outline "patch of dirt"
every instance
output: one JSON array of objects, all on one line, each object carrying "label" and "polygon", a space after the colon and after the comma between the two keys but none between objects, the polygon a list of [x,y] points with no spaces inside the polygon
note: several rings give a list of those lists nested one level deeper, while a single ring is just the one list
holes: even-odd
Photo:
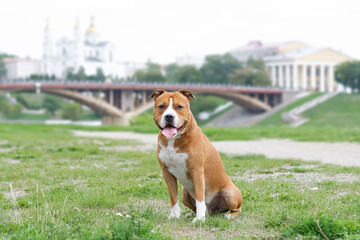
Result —
[{"label": "patch of dirt", "polygon": [[15,147],[10,147],[12,148],[0,148],[0,153],[3,153],[12,151],[16,149]]},{"label": "patch of dirt", "polygon": [[117,164],[117,166],[130,165],[136,165],[140,164],[136,161],[126,161],[124,162],[117,162],[116,166]]},{"label": "patch of dirt", "polygon": [[147,144],[145,145],[132,145],[120,146],[116,146],[100,147],[100,150],[109,151],[123,152],[130,151],[155,151],[156,149],[156,145],[151,144]]},{"label": "patch of dirt", "polygon": [[306,183],[321,182],[325,181],[346,182],[352,183],[358,181],[359,181],[359,176],[354,174],[340,174],[330,175],[321,173],[311,172],[300,173],[292,172],[273,172],[275,173],[267,174],[246,173],[242,176],[231,176],[231,180],[243,180],[251,182],[260,179],[278,179],[282,181],[296,181]]},{"label": "patch of dirt", "polygon": [[8,141],[6,140],[2,140],[4,141],[0,141],[0,145],[4,145],[8,144]]},{"label": "patch of dirt", "polygon": [[106,165],[100,164],[96,164],[95,162],[94,166],[95,168],[108,169],[108,167],[104,166]]},{"label": "patch of dirt", "polygon": [[10,164],[19,164],[22,162],[20,160],[10,159],[12,158],[8,158],[3,160],[5,161],[3,162]]},{"label": "patch of dirt", "polygon": [[[320,142],[300,142],[284,139],[258,139],[260,140],[242,141],[212,141],[213,144],[218,151],[226,154],[233,155],[260,154],[265,156],[270,159],[296,159],[308,161],[320,161],[323,163],[339,164],[345,166],[360,166],[359,156],[360,156],[360,143],[338,142],[339,143]],[[141,148],[117,148],[118,151],[135,151],[139,150],[143,151],[147,149],[156,150],[157,138],[157,134],[144,134],[129,132],[111,132],[89,131],[72,131],[73,135],[80,137],[99,138],[137,140],[146,144],[139,147]],[[110,150],[116,150],[116,146],[115,148],[107,148]]]},{"label": "patch of dirt", "polygon": [[86,167],[83,167],[79,165],[74,165],[76,166],[67,166],[70,170],[79,169],[86,169]]},{"label": "patch of dirt", "polygon": [[[27,193],[25,191],[21,190],[14,190],[13,195],[14,193],[15,198],[21,197],[27,195]],[[4,195],[5,198],[9,199],[13,199],[13,196],[11,192],[5,192]]]}]

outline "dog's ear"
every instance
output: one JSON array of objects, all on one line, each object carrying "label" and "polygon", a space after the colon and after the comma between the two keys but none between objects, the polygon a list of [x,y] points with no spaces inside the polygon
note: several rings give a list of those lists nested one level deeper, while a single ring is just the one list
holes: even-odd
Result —
[{"label": "dog's ear", "polygon": [[192,98],[196,99],[195,95],[193,95],[190,91],[186,90],[180,90],[179,92],[183,95],[188,98],[189,102],[191,98]]},{"label": "dog's ear", "polygon": [[161,89],[156,89],[158,90],[153,91],[151,95],[150,94],[149,98],[153,98],[154,100],[166,91]]}]

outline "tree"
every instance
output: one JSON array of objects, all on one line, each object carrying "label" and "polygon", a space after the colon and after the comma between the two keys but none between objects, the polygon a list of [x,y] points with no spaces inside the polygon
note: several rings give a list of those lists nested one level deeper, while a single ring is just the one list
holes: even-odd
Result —
[{"label": "tree", "polygon": [[164,76],[160,72],[152,70],[139,70],[135,72],[134,77],[135,81],[140,82],[164,82],[165,80]]},{"label": "tree", "polygon": [[0,59],[0,79],[1,79],[6,76],[7,72],[7,70],[3,61],[1,57]]},{"label": "tree", "polygon": [[96,71],[96,80],[99,81],[104,82],[106,78],[106,77],[103,72],[102,68],[97,68]]},{"label": "tree", "polygon": [[174,83],[178,82],[178,73],[180,68],[177,64],[173,63],[168,65],[165,67],[165,78],[166,82],[170,83]]},{"label": "tree", "polygon": [[265,68],[265,64],[263,60],[261,59],[257,59],[255,60],[251,58],[249,58],[246,64],[246,67],[242,69],[236,69],[233,73],[229,75],[231,85],[232,84],[242,85],[259,86],[269,86],[271,83],[268,75]]},{"label": "tree", "polygon": [[147,65],[147,69],[150,71],[159,72],[161,72],[161,65],[156,63],[151,63],[153,62],[148,61]]},{"label": "tree", "polygon": [[61,108],[61,99],[57,97],[48,95],[45,95],[44,99],[43,97],[43,102],[42,104],[43,106],[46,110],[48,112],[53,116],[57,110]]},{"label": "tree", "polygon": [[180,68],[179,69],[176,75],[177,82],[180,83],[199,83],[203,82],[203,77],[200,71],[194,66],[190,65],[187,65]]},{"label": "tree", "polygon": [[235,58],[229,54],[225,54],[223,55],[210,55],[206,57],[204,65],[201,67],[201,71],[205,82],[208,83],[216,83],[227,84],[230,82],[229,75],[233,73],[236,69],[241,69],[242,67],[241,63]]},{"label": "tree", "polygon": [[80,118],[82,115],[82,110],[81,105],[80,105],[76,103],[70,103],[63,105],[62,110],[62,117],[66,119],[76,120]]},{"label": "tree", "polygon": [[346,87],[350,87],[352,90],[352,92],[360,92],[360,61],[353,61],[351,62],[350,61],[342,63],[336,67],[335,76],[335,80],[339,83]]},{"label": "tree", "polygon": [[75,80],[76,78],[75,74],[74,73],[74,68],[72,67],[68,67],[66,70],[66,79],[69,80]]},{"label": "tree", "polygon": [[86,80],[87,77],[86,76],[84,67],[81,66],[78,71],[75,77],[76,80]]}]

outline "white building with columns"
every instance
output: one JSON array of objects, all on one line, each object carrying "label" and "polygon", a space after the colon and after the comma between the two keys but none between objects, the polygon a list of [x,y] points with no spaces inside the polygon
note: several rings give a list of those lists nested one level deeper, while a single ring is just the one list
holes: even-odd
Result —
[{"label": "white building with columns", "polygon": [[324,92],[343,91],[343,87],[335,82],[335,70],[337,65],[345,61],[350,61],[354,59],[342,53],[329,48],[319,48],[309,47],[307,48],[303,48],[283,54],[264,58],[266,65],[268,69],[273,86],[276,86],[282,88],[294,90],[307,90]]},{"label": "white building with columns", "polygon": [[264,44],[259,41],[251,41],[246,45],[228,52],[244,64],[245,64],[250,57],[257,59],[261,58],[264,59],[273,86],[286,89],[297,90],[326,91],[344,91],[343,87],[336,83],[334,74],[337,65],[345,61],[352,61],[354,59],[340,52],[330,48],[316,48],[300,41],[291,41],[285,42]]}]

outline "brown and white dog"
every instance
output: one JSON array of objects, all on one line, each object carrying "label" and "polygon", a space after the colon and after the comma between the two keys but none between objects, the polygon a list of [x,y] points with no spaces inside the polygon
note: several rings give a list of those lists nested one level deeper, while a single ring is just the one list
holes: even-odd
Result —
[{"label": "brown and white dog", "polygon": [[179,218],[181,213],[178,201],[178,189],[177,180],[183,185],[181,198],[184,205],[193,211],[192,215],[197,214],[193,222],[205,220],[205,213],[223,213],[228,212],[227,217],[241,213],[242,197],[240,190],[235,186],[225,172],[220,155],[198,126],[190,109],[190,99],[195,97],[191,92],[184,90],[176,92],[167,92],[163,90],[155,90],[150,96],[154,101],[154,111],[153,115],[155,123],[161,131],[158,136],[158,144],[157,153],[162,172],[168,188],[171,204],[171,210],[169,218]]}]

